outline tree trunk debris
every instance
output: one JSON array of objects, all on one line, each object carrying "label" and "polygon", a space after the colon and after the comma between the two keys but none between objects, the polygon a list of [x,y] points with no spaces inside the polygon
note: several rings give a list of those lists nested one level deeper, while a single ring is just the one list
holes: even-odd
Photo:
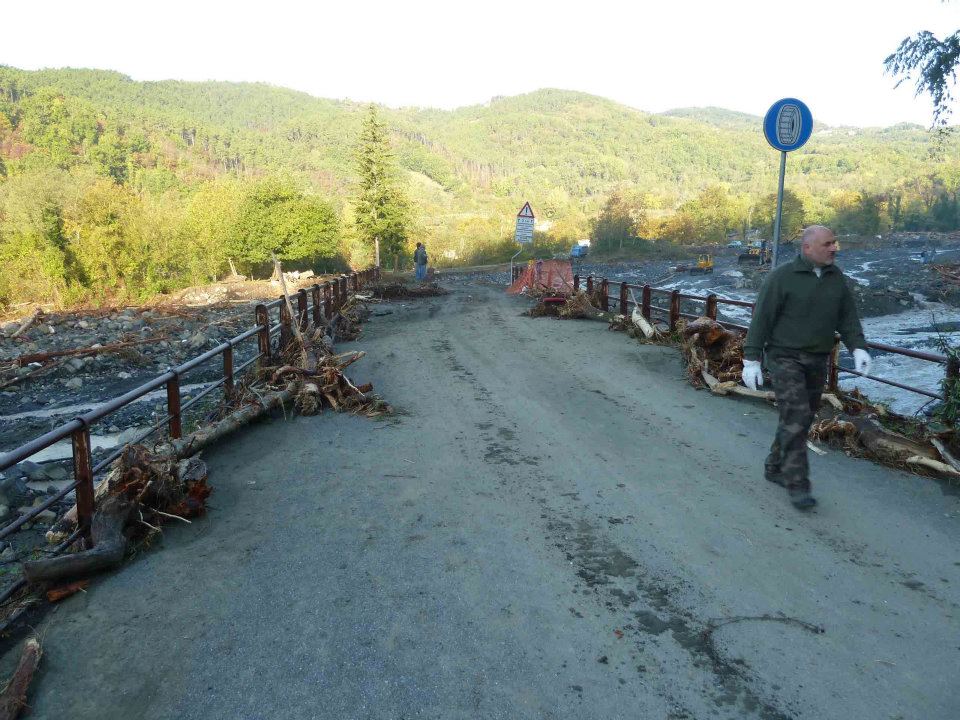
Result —
[{"label": "tree trunk debris", "polygon": [[108,352],[114,352],[125,348],[164,341],[168,338],[164,334],[142,339],[118,342],[95,347],[89,347],[29,354],[22,355],[12,360],[13,367],[23,367],[31,363],[38,362],[42,363],[52,359],[70,357],[77,357],[92,356]]},{"label": "tree trunk debris", "polygon": [[0,720],[15,720],[26,706],[27,693],[42,656],[42,649],[37,638],[31,637],[25,641],[17,667],[9,682],[0,695]]}]

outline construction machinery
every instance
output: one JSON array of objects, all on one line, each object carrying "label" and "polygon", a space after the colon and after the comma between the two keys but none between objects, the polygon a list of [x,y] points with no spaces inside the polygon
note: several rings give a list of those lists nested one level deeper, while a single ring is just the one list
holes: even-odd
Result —
[{"label": "construction machinery", "polygon": [[738,265],[761,265],[769,263],[771,259],[770,251],[765,247],[752,247],[738,255]]},{"label": "construction machinery", "polygon": [[691,266],[689,269],[690,274],[703,274],[712,273],[714,268],[714,262],[712,256],[708,254],[702,254],[698,256],[696,264]]}]

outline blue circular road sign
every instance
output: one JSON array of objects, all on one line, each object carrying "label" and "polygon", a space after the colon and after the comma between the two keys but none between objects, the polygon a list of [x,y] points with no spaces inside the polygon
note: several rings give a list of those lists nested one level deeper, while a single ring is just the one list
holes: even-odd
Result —
[{"label": "blue circular road sign", "polygon": [[796,150],[807,142],[812,132],[813,126],[812,114],[806,104],[796,98],[784,98],[773,104],[768,111],[764,119],[764,134],[769,144],[776,149],[785,152]]}]

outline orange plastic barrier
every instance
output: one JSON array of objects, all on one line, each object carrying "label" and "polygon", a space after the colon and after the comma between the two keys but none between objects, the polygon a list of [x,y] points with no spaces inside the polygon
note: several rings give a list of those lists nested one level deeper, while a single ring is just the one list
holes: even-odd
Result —
[{"label": "orange plastic barrier", "polygon": [[523,272],[514,283],[507,288],[507,294],[519,294],[525,290],[552,289],[558,294],[573,294],[573,276],[571,262],[563,260],[543,260],[535,261],[531,260]]}]

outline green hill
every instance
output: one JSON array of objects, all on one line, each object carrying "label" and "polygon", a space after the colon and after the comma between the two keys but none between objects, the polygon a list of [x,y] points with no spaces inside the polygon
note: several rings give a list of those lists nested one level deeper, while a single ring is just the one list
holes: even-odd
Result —
[{"label": "green hill", "polygon": [[[120,293],[161,290],[223,271],[224,255],[213,251],[233,233],[232,216],[251,187],[275,181],[330,207],[341,247],[330,262],[363,262],[369,253],[353,239],[350,200],[355,178],[353,152],[367,107],[356,103],[323,99],[266,84],[211,82],[139,82],[117,72],[75,69],[24,71],[0,65],[0,248],[19,257],[48,252],[49,273],[64,272],[85,236],[108,237],[121,246],[136,234],[148,248],[156,248],[158,232],[179,258],[201,255],[204,259],[132,281],[123,267],[104,271],[98,277]],[[434,258],[465,262],[493,258],[508,250],[514,213],[527,200],[548,223],[536,239],[546,250],[595,231],[600,213],[628,207],[628,237],[655,236],[682,241],[766,222],[770,194],[775,190],[778,155],[763,141],[759,117],[718,108],[683,108],[660,114],[648,113],[584,93],[547,89],[452,111],[380,108],[416,210],[415,236],[426,239]],[[808,145],[789,156],[788,181],[801,218],[840,223],[857,232],[908,226],[951,229],[960,223],[957,206],[960,142],[955,135],[942,144],[917,125],[865,129],[818,126]],[[0,302],[24,297],[24,283],[0,284]],[[40,198],[56,211],[55,228],[45,228]]]}]

